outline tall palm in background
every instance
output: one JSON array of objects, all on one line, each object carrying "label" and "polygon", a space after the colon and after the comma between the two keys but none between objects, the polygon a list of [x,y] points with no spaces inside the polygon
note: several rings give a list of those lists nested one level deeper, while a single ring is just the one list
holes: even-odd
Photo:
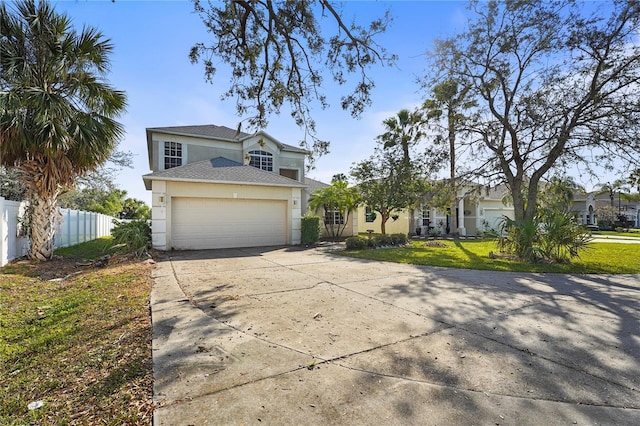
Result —
[{"label": "tall palm in background", "polygon": [[[405,167],[411,167],[410,148],[420,142],[425,136],[425,130],[424,128],[426,124],[420,111],[416,111],[412,112],[406,109],[402,109],[396,115],[382,121],[386,132],[377,137],[385,149],[400,148],[402,153],[402,161]],[[409,208],[409,215],[410,225],[409,234],[413,233],[413,226],[415,223],[415,216],[414,209],[420,194],[415,194],[416,203]]]},{"label": "tall palm in background", "polygon": [[123,127],[113,119],[125,110],[126,102],[125,93],[112,88],[104,79],[109,67],[109,57],[114,46],[96,29],[88,26],[77,32],[66,15],[58,14],[47,1],[24,0],[14,5],[14,9],[9,11],[5,2],[0,4],[0,163],[7,167],[20,169],[27,189],[32,212],[30,223],[30,258],[48,261],[53,255],[55,227],[58,215],[57,200],[62,191],[73,185],[75,179],[105,163],[116,146],[123,133]]},{"label": "tall palm in background", "polygon": [[[436,128],[440,131],[435,140],[441,143],[445,139],[448,144],[450,173],[449,179],[451,223],[449,228],[453,229],[464,226],[464,219],[460,220],[460,217],[464,218],[464,212],[455,213],[458,206],[458,180],[456,174],[456,138],[461,132],[466,117],[462,112],[476,106],[476,102],[469,98],[469,87],[459,87],[458,81],[446,80],[435,85],[432,90],[433,98],[425,101],[423,107],[425,109],[427,118],[436,120]],[[446,118],[446,123],[444,127],[439,122],[442,118]]]},{"label": "tall palm in background", "polygon": [[615,205],[615,197],[616,193],[620,193],[621,190],[627,191],[626,186],[627,182],[622,179],[617,179],[616,181],[603,183],[598,184],[597,189],[594,191],[596,196],[604,194],[608,194],[610,201],[610,206],[613,208]]}]

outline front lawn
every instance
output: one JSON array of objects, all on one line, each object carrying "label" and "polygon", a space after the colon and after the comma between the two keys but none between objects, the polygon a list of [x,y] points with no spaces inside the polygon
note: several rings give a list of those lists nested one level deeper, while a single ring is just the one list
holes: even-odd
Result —
[{"label": "front lawn", "polygon": [[89,261],[105,253],[110,240],[103,239],[58,251],[55,261],[41,263],[23,262],[8,265],[0,271],[0,425],[56,425],[61,424],[150,425],[152,415],[152,397],[151,324],[149,312],[149,294],[151,286],[150,264],[125,256],[112,257],[108,265],[98,268]]},{"label": "front lawn", "polygon": [[616,231],[604,230],[592,231],[592,236],[611,237],[620,236],[629,237],[633,237],[640,238],[640,230],[632,228],[625,231],[620,232]]},{"label": "front lawn", "polygon": [[410,264],[486,270],[528,272],[585,273],[630,274],[640,273],[640,244],[608,243],[590,243],[589,248],[582,253],[580,258],[576,259],[570,264],[532,264],[500,258],[490,259],[489,252],[497,252],[495,241],[467,240],[437,240],[447,247],[433,247],[425,246],[425,241],[413,241],[405,247],[370,250],[359,250],[336,252],[339,254],[359,258]]}]

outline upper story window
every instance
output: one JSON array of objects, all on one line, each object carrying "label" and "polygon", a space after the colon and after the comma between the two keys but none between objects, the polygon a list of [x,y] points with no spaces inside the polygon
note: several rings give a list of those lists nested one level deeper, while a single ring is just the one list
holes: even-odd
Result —
[{"label": "upper story window", "polygon": [[282,176],[287,177],[294,180],[298,180],[298,170],[281,168],[278,173]]},{"label": "upper story window", "polygon": [[249,151],[250,160],[249,165],[266,171],[273,171],[273,155],[268,152],[260,150],[255,150],[253,151]]},{"label": "upper story window", "polygon": [[177,142],[164,142],[164,170],[183,165],[182,164],[182,144]]}]

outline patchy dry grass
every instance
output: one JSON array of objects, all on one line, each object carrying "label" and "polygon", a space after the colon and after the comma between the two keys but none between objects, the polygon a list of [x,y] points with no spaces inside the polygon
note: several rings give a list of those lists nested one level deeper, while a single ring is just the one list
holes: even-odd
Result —
[{"label": "patchy dry grass", "polygon": [[[51,425],[66,424],[149,425],[152,418],[152,391],[151,324],[149,308],[149,294],[151,286],[150,264],[126,257],[113,257],[105,268],[77,265],[85,257],[63,256],[46,263],[19,263],[6,266],[0,275],[0,425],[21,425],[28,424]],[[29,404],[38,401],[45,403],[41,408],[29,409]],[[90,253],[90,247],[80,252]]]}]

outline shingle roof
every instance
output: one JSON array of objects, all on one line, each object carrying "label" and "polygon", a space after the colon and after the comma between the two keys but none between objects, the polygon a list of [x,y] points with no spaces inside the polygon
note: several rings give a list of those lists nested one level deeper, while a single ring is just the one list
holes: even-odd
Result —
[{"label": "shingle roof", "polygon": [[324,188],[329,186],[331,186],[327,184],[307,177],[304,177],[304,183],[308,186],[305,190],[309,195],[313,194],[316,190]]},{"label": "shingle roof", "polygon": [[181,181],[233,184],[231,183],[271,186],[298,187],[303,188],[307,186],[294,180],[275,173],[266,171],[221,157],[218,157],[213,159],[196,162],[162,171],[158,171],[142,176],[148,189],[150,189],[150,182],[154,180]]},{"label": "shingle roof", "polygon": [[[160,127],[146,128],[147,132],[158,132],[179,135],[222,140],[239,142],[254,135],[223,126],[211,125],[190,125],[188,126],[180,126]],[[258,134],[263,134],[274,140],[276,143],[280,144],[281,148],[288,151],[306,153],[307,151],[301,148],[283,143],[270,136],[261,130]]]},{"label": "shingle roof", "polygon": [[162,127],[148,128],[147,130],[178,134],[183,135],[190,135],[211,138],[230,140],[237,140],[250,135],[248,134],[225,126],[209,125],[190,125],[188,126],[178,126]]}]

